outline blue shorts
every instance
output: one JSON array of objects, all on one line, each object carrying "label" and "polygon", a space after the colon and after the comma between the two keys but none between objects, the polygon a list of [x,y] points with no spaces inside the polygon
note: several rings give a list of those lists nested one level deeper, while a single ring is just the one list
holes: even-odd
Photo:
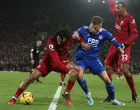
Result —
[{"label": "blue shorts", "polygon": [[83,68],[84,71],[88,68],[93,74],[100,75],[100,72],[101,74],[104,70],[105,72],[105,69],[101,62],[100,63],[99,59],[85,60],[81,59],[83,60],[80,59],[76,59],[75,57],[75,61],[76,65],[77,65]]}]

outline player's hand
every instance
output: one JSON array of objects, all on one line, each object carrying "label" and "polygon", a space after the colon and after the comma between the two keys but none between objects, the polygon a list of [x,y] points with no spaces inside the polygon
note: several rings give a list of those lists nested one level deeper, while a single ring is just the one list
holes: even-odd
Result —
[{"label": "player's hand", "polygon": [[121,46],[122,49],[125,49],[127,45],[126,43],[122,43]]},{"label": "player's hand", "polygon": [[87,50],[91,49],[90,48],[90,45],[83,42],[81,43],[81,47]]},{"label": "player's hand", "polygon": [[33,59],[32,58],[31,63],[33,65],[35,63]]},{"label": "player's hand", "polygon": [[72,68],[69,72],[69,73],[71,76],[75,76],[79,73],[73,69]]},{"label": "player's hand", "polygon": [[75,31],[72,36],[72,38],[78,41],[80,41],[80,37],[78,32],[76,31]]},{"label": "player's hand", "polygon": [[124,50],[122,48],[118,48],[119,52],[122,54],[124,54]]}]

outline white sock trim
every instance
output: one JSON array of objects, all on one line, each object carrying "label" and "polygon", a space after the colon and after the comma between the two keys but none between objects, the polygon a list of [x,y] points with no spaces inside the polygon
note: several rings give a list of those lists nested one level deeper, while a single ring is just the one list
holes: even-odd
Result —
[{"label": "white sock trim", "polygon": [[18,99],[14,96],[11,98],[14,98],[16,100]]}]

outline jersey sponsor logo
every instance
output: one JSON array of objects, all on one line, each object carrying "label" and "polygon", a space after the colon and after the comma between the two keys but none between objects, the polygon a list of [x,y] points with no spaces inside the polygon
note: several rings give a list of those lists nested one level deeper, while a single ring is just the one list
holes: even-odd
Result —
[{"label": "jersey sponsor logo", "polygon": [[54,51],[54,47],[51,43],[49,46],[49,49],[52,51]]},{"label": "jersey sponsor logo", "polygon": [[97,47],[99,43],[99,40],[94,39],[90,38],[88,38],[88,44],[92,45],[93,47]]},{"label": "jersey sponsor logo", "polygon": [[115,23],[115,28],[118,28],[116,29],[121,30],[121,26],[120,26],[116,24]]}]

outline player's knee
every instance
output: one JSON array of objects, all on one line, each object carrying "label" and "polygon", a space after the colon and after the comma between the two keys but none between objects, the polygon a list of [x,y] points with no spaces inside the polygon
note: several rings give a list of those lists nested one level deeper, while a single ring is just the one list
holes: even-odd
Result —
[{"label": "player's knee", "polygon": [[129,73],[129,66],[125,64],[126,65],[122,65],[121,68],[122,72],[125,74]]},{"label": "player's knee", "polygon": [[81,80],[83,77],[83,73],[79,74],[78,75],[78,80]]},{"label": "player's knee", "polygon": [[82,67],[79,67],[78,78],[76,79],[80,80],[84,77],[83,76],[84,71]]},{"label": "player's knee", "polygon": [[104,81],[106,84],[111,83],[111,81],[109,77],[105,77],[104,80]]},{"label": "player's knee", "polygon": [[78,80],[82,80],[83,76],[84,75],[78,75],[78,79],[77,77]]},{"label": "player's knee", "polygon": [[39,76],[40,72],[36,70],[33,71],[33,72],[26,81],[27,84],[29,84],[35,81],[40,75]]},{"label": "player's knee", "polygon": [[25,82],[26,83],[29,85],[29,84],[34,82],[35,78],[31,76],[28,76],[30,77],[26,79]]}]

